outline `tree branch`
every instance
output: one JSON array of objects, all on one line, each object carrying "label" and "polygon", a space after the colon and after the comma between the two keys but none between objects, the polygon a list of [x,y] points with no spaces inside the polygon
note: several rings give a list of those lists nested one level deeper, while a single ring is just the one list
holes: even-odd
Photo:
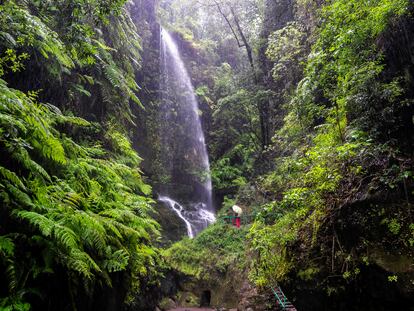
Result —
[{"label": "tree branch", "polygon": [[233,27],[233,26],[227,16],[223,11],[219,3],[215,0],[213,0],[215,4],[216,5],[218,10],[225,20],[230,28],[237,42],[239,48],[244,47],[246,46],[241,44],[236,32]]}]

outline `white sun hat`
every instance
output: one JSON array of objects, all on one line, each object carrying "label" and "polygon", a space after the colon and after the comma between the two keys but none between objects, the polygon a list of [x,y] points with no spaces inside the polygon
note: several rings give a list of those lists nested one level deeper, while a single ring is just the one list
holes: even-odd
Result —
[{"label": "white sun hat", "polygon": [[237,205],[233,205],[232,208],[232,210],[236,213],[240,215],[241,213],[242,215],[242,208]]}]

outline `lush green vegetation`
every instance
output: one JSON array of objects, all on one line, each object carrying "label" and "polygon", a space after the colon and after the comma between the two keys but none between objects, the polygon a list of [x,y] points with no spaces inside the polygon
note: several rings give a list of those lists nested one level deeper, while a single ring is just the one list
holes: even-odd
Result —
[{"label": "lush green vegetation", "polygon": [[[59,309],[71,305],[75,309],[88,304],[82,293],[92,296],[100,288],[115,286],[127,286],[130,300],[140,293],[141,282],[149,283],[155,281],[159,270],[157,263],[160,257],[152,242],[159,235],[158,226],[148,215],[152,208],[151,187],[144,182],[139,166],[141,159],[132,148],[126,130],[126,125],[131,123],[130,99],[140,105],[135,93],[138,88],[134,80],[134,70],[139,69],[140,53],[140,41],[134,25],[123,7],[124,1],[92,1],[6,1],[0,5],[0,35],[2,39],[0,59],[0,148],[2,155],[0,166],[1,209],[0,232],[0,275],[2,280],[0,290],[0,309],[5,310],[30,310],[30,302],[35,309],[52,304]],[[116,274],[122,272],[124,282],[117,281]],[[55,289],[46,284],[56,284]]]},{"label": "lush green vegetation", "polygon": [[[264,177],[262,185],[268,191],[280,191],[283,195],[282,199],[274,201],[269,209],[284,210],[286,214],[270,227],[257,222],[252,230],[253,245],[260,249],[260,267],[264,267],[253,277],[260,283],[270,283],[283,278],[293,267],[291,262],[292,258],[287,257],[286,250],[288,243],[298,239],[299,229],[309,226],[309,238],[314,244],[320,226],[330,207],[329,202],[336,194],[344,180],[360,180],[367,176],[366,158],[374,156],[380,157],[391,151],[384,145],[374,144],[374,140],[383,130],[384,125],[377,122],[378,114],[383,114],[385,109],[396,117],[401,113],[400,109],[403,98],[403,78],[399,76],[380,79],[384,69],[383,55],[375,41],[393,20],[404,14],[408,14],[406,1],[380,1],[365,3],[346,1],[337,1],[324,8],[322,14],[325,18],[323,26],[317,30],[319,38],[313,46],[304,77],[286,108],[289,112],[285,118],[285,124],[275,136],[286,151],[290,147],[292,155],[277,158],[278,164],[275,171]],[[273,69],[273,78],[279,69],[280,62],[284,63],[283,57],[275,56],[280,51],[271,44],[267,52],[274,59],[280,59]],[[412,174],[410,170],[399,167],[394,175],[388,176],[389,180],[403,178]],[[396,120],[388,119],[390,131],[399,126]],[[301,36],[288,26],[286,31],[295,36]],[[377,116],[366,116],[373,110],[377,110]],[[280,256],[274,254],[275,248],[280,250]],[[383,109],[378,103],[383,102]]]},{"label": "lush green vegetation", "polygon": [[[173,297],[180,286],[163,293],[172,274],[202,291],[220,289],[217,284],[230,284],[237,300],[245,280],[264,292],[279,282],[302,310],[320,310],[335,306],[339,310],[385,310],[413,302],[414,225],[413,221],[414,77],[414,6],[409,0],[242,0],[161,0],[157,7],[153,1],[97,0],[0,0],[0,280],[0,310],[87,310],[98,309],[141,310],[153,308],[164,295]],[[160,119],[159,22],[170,31],[182,54],[196,90],[211,163],[211,171],[219,218],[229,214],[233,203],[255,218],[238,229],[220,220],[193,239],[184,238],[170,246],[168,238],[181,239],[165,233],[153,218],[166,217],[159,223],[182,222],[168,214],[156,215],[154,198],[159,189],[172,188],[188,200],[190,184],[179,185],[180,163],[174,163],[175,176],[167,175],[163,160],[171,155],[161,154]],[[171,136],[187,130],[183,124],[169,124]],[[188,158],[184,150],[176,150],[175,158]]]},{"label": "lush green vegetation", "polygon": [[[381,266],[385,287],[396,280],[401,288],[411,288],[404,269],[392,268],[378,251],[391,254],[405,262],[406,258],[413,258],[412,239],[412,171],[413,95],[411,90],[413,78],[408,29],[412,29],[412,5],[407,1],[348,1],[337,0],[327,2],[295,1],[295,9],[286,2],[265,1],[267,12],[255,11],[257,7],[250,2],[237,3],[225,1],[207,6],[214,18],[203,20],[203,10],[199,11],[200,20],[179,19],[173,22],[171,27],[180,33],[185,28],[184,40],[191,40],[202,47],[217,41],[215,46],[204,48],[205,61],[210,63],[210,69],[204,73],[211,76],[208,91],[204,90],[200,99],[209,105],[210,117],[205,119],[212,124],[210,149],[213,159],[212,171],[215,188],[257,215],[246,239],[245,252],[250,254],[249,279],[259,287],[266,288],[279,282],[298,289],[308,285],[311,292],[315,287],[330,299],[344,299],[352,286],[370,278],[366,274],[373,267]],[[176,251],[172,257],[175,267],[191,274],[201,273],[199,266],[189,266],[192,258],[200,262],[198,243],[197,239],[174,245],[171,250]],[[220,38],[213,30],[217,26],[237,29],[237,19],[241,20],[242,30],[253,48],[255,72],[251,70],[243,45],[238,49],[236,40],[240,33],[230,31]],[[248,26],[253,10],[262,23],[262,31],[258,32]],[[178,16],[194,2],[173,2]],[[264,145],[266,132],[270,127],[272,140]],[[219,48],[227,43],[226,55],[220,55]],[[217,262],[225,261],[226,255],[221,254]],[[228,46],[229,41],[234,43],[232,51]],[[222,63],[217,66],[217,56]],[[360,234],[353,237],[353,230]],[[213,227],[208,231],[220,230]],[[321,304],[313,309],[323,308]]]},{"label": "lush green vegetation", "polygon": [[194,240],[185,239],[173,245],[164,252],[164,255],[168,264],[175,269],[181,272],[194,277],[199,280],[208,281],[214,281],[218,274],[226,274],[230,268],[242,270],[246,267],[246,256],[245,247],[247,231],[246,228],[238,229],[235,227],[221,222],[211,226],[198,235]]}]

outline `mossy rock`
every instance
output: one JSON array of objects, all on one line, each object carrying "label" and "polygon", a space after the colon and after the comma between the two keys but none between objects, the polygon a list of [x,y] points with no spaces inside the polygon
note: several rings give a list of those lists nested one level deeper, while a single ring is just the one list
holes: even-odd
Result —
[{"label": "mossy rock", "polygon": [[200,305],[200,298],[195,295],[194,293],[190,292],[179,292],[177,295],[177,301],[178,301],[180,306],[183,307],[199,307]]},{"label": "mossy rock", "polygon": [[162,299],[158,306],[162,310],[169,310],[173,309],[177,307],[177,303],[172,299],[168,297]]}]

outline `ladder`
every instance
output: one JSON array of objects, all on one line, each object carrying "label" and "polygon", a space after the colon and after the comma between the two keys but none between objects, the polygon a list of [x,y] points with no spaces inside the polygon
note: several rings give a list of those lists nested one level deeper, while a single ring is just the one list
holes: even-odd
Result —
[{"label": "ladder", "polygon": [[296,311],[296,309],[292,303],[288,300],[286,296],[283,292],[281,288],[278,285],[274,287],[271,287],[271,289],[277,300],[282,310]]}]

